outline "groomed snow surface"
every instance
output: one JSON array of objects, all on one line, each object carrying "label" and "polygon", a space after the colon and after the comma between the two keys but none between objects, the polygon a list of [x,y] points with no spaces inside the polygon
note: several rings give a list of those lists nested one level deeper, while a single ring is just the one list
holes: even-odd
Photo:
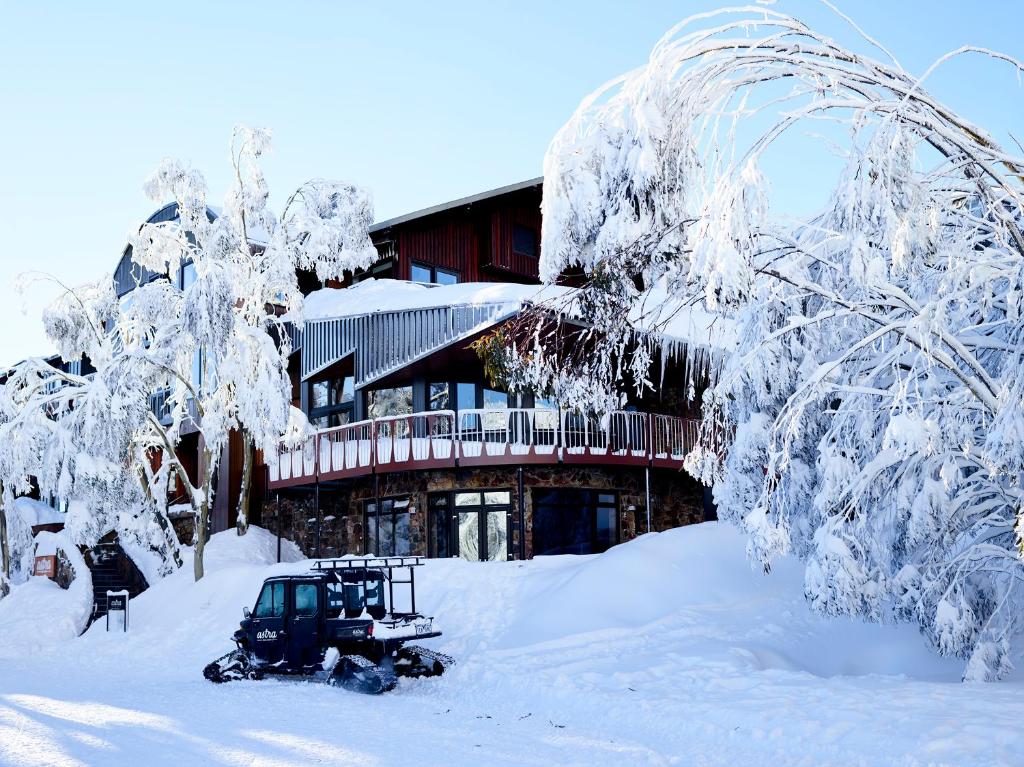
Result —
[{"label": "groomed snow surface", "polygon": [[[215,536],[208,548],[207,577],[194,585],[189,564],[133,601],[129,634],[108,634],[97,624],[81,638],[69,639],[58,630],[50,639],[25,640],[24,631],[47,623],[29,612],[59,609],[51,584],[29,583],[0,603],[0,763],[20,765],[568,765],[1024,765],[1024,686],[1021,674],[997,685],[960,684],[961,663],[932,656],[912,627],[870,625],[818,617],[804,604],[800,567],[784,560],[767,576],[749,569],[741,537],[726,526],[710,523],[647,536],[594,557],[563,556],[503,564],[431,561],[417,573],[419,606],[436,617],[446,635],[432,644],[460,660],[445,678],[404,681],[390,694],[373,698],[314,684],[273,680],[213,686],[200,676],[204,664],[228,650],[243,606],[252,606],[264,576],[307,569],[308,562],[274,564],[276,539],[260,529],[239,540],[232,531]],[[299,560],[298,550],[285,542],[285,559]]]}]

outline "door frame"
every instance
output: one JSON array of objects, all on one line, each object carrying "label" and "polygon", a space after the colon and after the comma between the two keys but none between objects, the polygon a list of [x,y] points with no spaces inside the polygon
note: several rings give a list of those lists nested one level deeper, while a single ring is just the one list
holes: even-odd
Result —
[{"label": "door frame", "polygon": [[[481,515],[493,513],[503,513],[505,517],[505,560],[493,560],[485,559],[479,561],[509,561],[513,559],[513,492],[511,487],[489,487],[487,488],[463,488],[429,493],[427,502],[429,547],[433,547],[436,557],[436,539],[439,527],[443,525],[449,557],[459,557],[458,515],[462,513],[478,513],[479,552],[487,552],[486,519]],[[459,493],[480,493],[481,504],[455,506],[455,496]],[[490,505],[483,503],[484,494],[490,492],[508,492],[510,502]],[[446,497],[446,502],[442,508],[432,508],[430,497],[442,496]]]}]

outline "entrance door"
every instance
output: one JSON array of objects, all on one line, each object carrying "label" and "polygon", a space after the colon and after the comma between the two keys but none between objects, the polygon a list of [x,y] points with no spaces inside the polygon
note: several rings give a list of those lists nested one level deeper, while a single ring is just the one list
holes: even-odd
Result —
[{"label": "entrance door", "polygon": [[319,591],[317,583],[296,583],[291,585],[293,610],[289,622],[287,642],[287,652],[289,664],[295,667],[308,666],[322,662],[321,644],[318,637],[318,628],[320,608]]},{"label": "entrance door", "polygon": [[503,561],[510,558],[510,493],[506,491],[485,491],[481,492],[454,492],[454,512],[451,520],[454,544],[453,549],[458,556],[469,561]]}]

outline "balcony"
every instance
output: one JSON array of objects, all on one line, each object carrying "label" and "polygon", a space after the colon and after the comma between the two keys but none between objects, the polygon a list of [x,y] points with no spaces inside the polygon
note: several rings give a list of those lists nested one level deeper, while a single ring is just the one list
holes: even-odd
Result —
[{"label": "balcony", "polygon": [[685,457],[697,443],[700,420],[619,410],[601,418],[547,409],[476,409],[458,411],[436,411],[373,419],[319,431],[297,449],[283,449],[267,458],[270,489],[390,472],[476,466],[540,464],[569,464],[653,466],[681,469]]}]

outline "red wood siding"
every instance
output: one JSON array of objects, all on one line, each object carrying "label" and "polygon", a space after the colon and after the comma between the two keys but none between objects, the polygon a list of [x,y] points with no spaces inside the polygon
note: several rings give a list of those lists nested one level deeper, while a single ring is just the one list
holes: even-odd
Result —
[{"label": "red wood siding", "polygon": [[[536,279],[539,273],[539,249],[541,226],[541,215],[539,209],[519,207],[502,207],[491,213],[491,242],[489,264],[494,267],[521,276]],[[513,252],[513,229],[515,225],[524,226],[535,231],[538,250],[538,256],[531,256]]]},{"label": "red wood siding", "polygon": [[476,281],[480,279],[477,254],[479,249],[476,233],[471,220],[461,216],[459,218],[445,217],[428,227],[402,227],[398,233],[399,247],[398,279],[410,279],[410,266],[413,261],[458,271],[460,282]]}]

